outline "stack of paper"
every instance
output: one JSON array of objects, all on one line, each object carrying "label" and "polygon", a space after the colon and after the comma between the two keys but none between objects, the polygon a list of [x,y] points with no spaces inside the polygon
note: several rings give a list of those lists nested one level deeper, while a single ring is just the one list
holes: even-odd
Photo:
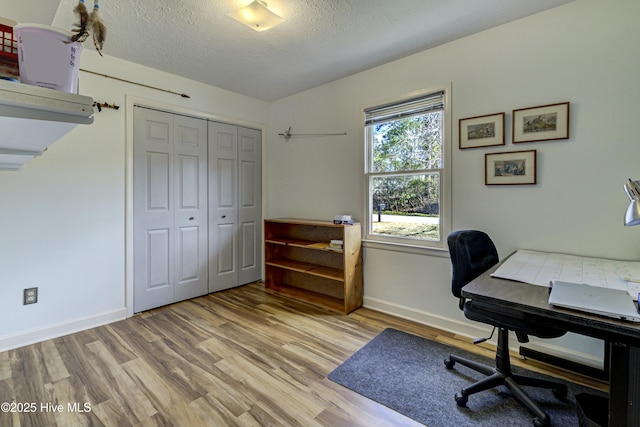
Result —
[{"label": "stack of paper", "polygon": [[333,249],[342,250],[344,245],[343,240],[331,240],[329,246],[330,249]]},{"label": "stack of paper", "polygon": [[627,291],[633,299],[637,300],[640,289],[640,262],[634,261],[625,261],[583,257],[574,255],[542,252],[521,249],[508,258],[491,276],[544,286],[548,287],[551,281],[562,281],[623,290]]}]

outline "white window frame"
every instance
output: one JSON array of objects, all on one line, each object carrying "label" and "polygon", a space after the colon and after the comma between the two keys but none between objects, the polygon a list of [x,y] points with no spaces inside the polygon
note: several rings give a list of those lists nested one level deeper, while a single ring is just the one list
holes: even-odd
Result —
[{"label": "white window frame", "polygon": [[[450,97],[451,84],[444,86],[421,90],[400,96],[379,101],[363,106],[362,111],[362,121],[364,128],[364,141],[365,151],[364,174],[365,195],[363,220],[364,232],[363,246],[368,247],[422,254],[436,254],[442,256],[444,251],[448,250],[446,243],[446,236],[451,232],[451,172],[452,132],[451,101]],[[372,218],[375,213],[372,203],[371,177],[385,175],[371,171],[373,154],[371,141],[372,137],[372,128],[365,125],[365,110],[392,104],[400,104],[411,99],[422,97],[436,92],[443,92],[444,104],[442,162],[442,168],[432,170],[440,172],[440,211],[439,222],[440,240],[415,239],[375,234],[371,232],[372,226]]]}]

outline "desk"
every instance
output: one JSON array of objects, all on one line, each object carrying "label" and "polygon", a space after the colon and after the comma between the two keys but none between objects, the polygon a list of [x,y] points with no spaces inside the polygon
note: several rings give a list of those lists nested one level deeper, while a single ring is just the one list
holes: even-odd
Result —
[{"label": "desk", "polygon": [[517,308],[542,325],[552,326],[572,332],[605,340],[610,342],[609,372],[610,376],[609,412],[609,426],[640,426],[640,325],[572,310],[554,307],[548,304],[549,288],[489,276],[501,265],[498,264],[471,282],[462,289],[462,294],[465,298],[482,302],[500,307]]}]

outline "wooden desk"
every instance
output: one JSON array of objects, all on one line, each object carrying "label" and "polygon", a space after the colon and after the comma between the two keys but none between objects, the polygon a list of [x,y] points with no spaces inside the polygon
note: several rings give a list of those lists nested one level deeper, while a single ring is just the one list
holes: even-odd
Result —
[{"label": "wooden desk", "polygon": [[609,406],[609,426],[640,426],[640,324],[613,319],[572,310],[554,307],[548,304],[549,288],[497,278],[489,276],[500,266],[500,263],[462,288],[462,294],[465,298],[512,309],[515,308],[541,324],[551,326],[572,332],[605,340],[610,342],[610,358],[609,363],[610,383]]}]

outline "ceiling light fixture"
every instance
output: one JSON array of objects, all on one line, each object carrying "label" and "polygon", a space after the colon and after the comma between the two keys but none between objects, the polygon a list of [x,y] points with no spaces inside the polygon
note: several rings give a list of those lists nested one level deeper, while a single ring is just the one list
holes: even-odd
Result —
[{"label": "ceiling light fixture", "polygon": [[244,7],[229,13],[227,15],[258,32],[267,30],[279,24],[283,21],[283,18],[268,9],[266,3],[260,0],[256,0]]}]

